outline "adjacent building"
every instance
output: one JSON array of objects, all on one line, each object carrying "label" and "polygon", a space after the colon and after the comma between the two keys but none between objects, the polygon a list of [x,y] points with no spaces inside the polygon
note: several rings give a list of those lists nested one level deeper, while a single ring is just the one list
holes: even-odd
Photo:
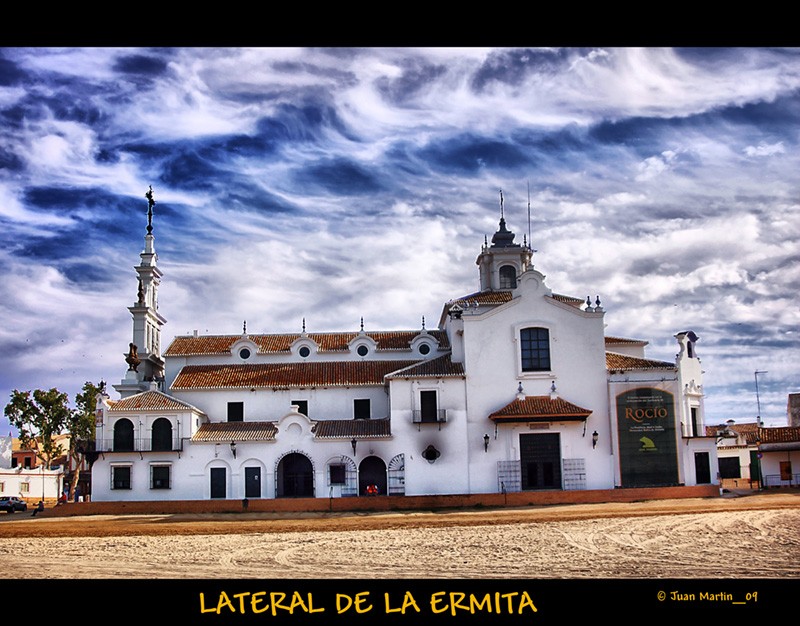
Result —
[{"label": "adjacent building", "polygon": [[92,500],[176,500],[308,497],[361,497],[374,493],[396,495],[499,493],[526,490],[580,490],[654,486],[708,484],[717,481],[716,439],[705,434],[702,373],[693,331],[675,334],[677,354],[673,362],[646,358],[646,341],[604,335],[606,311],[599,300],[554,293],[532,261],[533,249],[509,230],[502,216],[491,241],[485,239],[477,254],[477,283],[443,304],[436,327],[405,330],[371,330],[362,325],[351,332],[306,332],[305,321],[297,333],[242,332],[234,335],[193,334],[175,337],[163,352],[160,339],[165,321],[157,307],[161,277],[150,218],[139,265],[136,301],[129,308],[134,323],[125,377],[114,387],[120,398],[102,394],[97,405],[97,456],[92,473]]}]

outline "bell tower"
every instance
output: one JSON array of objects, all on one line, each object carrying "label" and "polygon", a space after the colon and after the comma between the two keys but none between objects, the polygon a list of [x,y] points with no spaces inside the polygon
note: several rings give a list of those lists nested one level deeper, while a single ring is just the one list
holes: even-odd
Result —
[{"label": "bell tower", "polygon": [[491,241],[491,246],[486,239],[476,262],[479,267],[480,279],[480,291],[486,291],[511,290],[516,289],[519,277],[522,273],[531,268],[532,251],[527,241],[523,244],[514,243],[515,234],[507,229],[504,216],[503,195],[501,189],[500,194],[500,220],[498,229],[494,234]]},{"label": "bell tower", "polygon": [[145,196],[148,201],[148,219],[144,250],[140,253],[140,264],[134,267],[139,278],[135,303],[128,308],[133,318],[133,328],[132,339],[124,356],[128,367],[125,378],[114,388],[124,397],[150,389],[161,389],[164,379],[164,361],[161,355],[161,328],[167,321],[158,312],[158,288],[160,284],[162,273],[157,266],[158,257],[155,250],[152,221],[155,202],[151,186]]}]

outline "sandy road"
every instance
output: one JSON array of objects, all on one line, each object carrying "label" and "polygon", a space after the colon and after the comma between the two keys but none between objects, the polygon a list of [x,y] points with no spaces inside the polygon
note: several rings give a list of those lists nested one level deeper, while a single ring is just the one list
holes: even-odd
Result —
[{"label": "sandy road", "polygon": [[0,518],[0,556],[24,555],[36,563],[37,576],[45,578],[351,578],[536,578],[543,579],[618,578],[800,578],[800,492],[776,492],[734,497],[655,501],[598,505],[566,505],[497,510],[409,513],[288,515],[273,514],[118,516],[43,518],[17,515]]}]

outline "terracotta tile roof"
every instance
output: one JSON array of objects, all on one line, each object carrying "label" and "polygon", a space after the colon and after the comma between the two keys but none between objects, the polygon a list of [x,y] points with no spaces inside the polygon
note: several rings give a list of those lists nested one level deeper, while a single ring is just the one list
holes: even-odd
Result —
[{"label": "terracotta tile roof", "polygon": [[551,297],[556,300],[575,307],[578,308],[583,308],[585,301],[581,299],[570,296],[559,294],[552,293]]},{"label": "terracotta tile roof", "polygon": [[639,358],[610,352],[606,352],[606,362],[608,370],[638,370],[661,369],[675,369],[676,365],[670,362]]},{"label": "terracotta tile roof", "polygon": [[[748,445],[755,445],[758,433],[758,422],[746,422],[748,423],[735,424],[731,425],[731,430],[743,437]],[[719,425],[707,426],[705,428],[705,432],[706,436],[713,437],[717,436],[718,431],[723,430],[729,425],[725,424],[717,424]]]},{"label": "terracotta tile roof", "polygon": [[606,346],[615,345],[627,345],[646,346],[649,342],[642,340],[632,339],[610,336],[605,336],[605,342]]},{"label": "terracotta tile roof", "polygon": [[474,306],[476,303],[480,305],[499,305],[508,302],[512,299],[512,295],[510,291],[502,291],[484,290],[486,291],[477,292],[452,300],[445,305],[446,310],[455,305],[465,308],[468,306]]},{"label": "terracotta tile roof", "polygon": [[547,421],[584,420],[591,414],[591,410],[585,409],[560,398],[553,399],[549,396],[526,396],[523,400],[517,399],[499,410],[489,415],[489,419],[500,422]]},{"label": "terracotta tile roof", "polygon": [[390,418],[381,419],[360,419],[338,420],[320,420],[315,423],[314,430],[316,439],[339,439],[386,438],[391,437]]},{"label": "terracotta tile roof", "polygon": [[191,365],[183,367],[173,382],[171,389],[265,388],[291,388],[381,385],[388,374],[419,362],[402,360],[366,361],[306,362],[281,364],[271,363],[208,365]]},{"label": "terracotta tile roof", "polygon": [[278,430],[273,422],[251,422],[243,421],[239,422],[206,423],[201,425],[197,432],[192,436],[192,442],[229,443],[233,441],[239,442],[246,441],[273,441]]},{"label": "terracotta tile roof", "polygon": [[[348,351],[350,342],[359,336],[359,332],[331,332],[333,333],[283,334],[250,334],[245,336],[257,345],[260,354],[279,353],[288,353],[292,344],[303,336],[317,343],[320,352],[331,352]],[[190,335],[175,337],[163,356],[221,355],[230,353],[231,346],[242,338],[242,335]],[[404,331],[390,331],[366,332],[365,335],[377,343],[377,351],[400,350],[410,350],[410,342],[423,331],[419,330],[406,330]],[[449,349],[449,341],[445,332],[437,330],[428,330],[428,334],[438,341],[441,349]]]},{"label": "terracotta tile roof", "polygon": [[159,391],[152,390],[137,394],[115,401],[110,402],[109,411],[134,411],[138,410],[151,411],[192,410],[203,415],[203,411],[185,402]]},{"label": "terracotta tile roof", "polygon": [[762,448],[764,447],[764,444],[775,444],[800,443],[800,427],[763,427],[758,429],[758,433],[760,437]]},{"label": "terracotta tile roof", "polygon": [[406,378],[429,377],[441,378],[444,377],[457,377],[465,375],[463,365],[464,364],[451,362],[450,354],[425,361],[419,362],[389,374],[386,378]]}]

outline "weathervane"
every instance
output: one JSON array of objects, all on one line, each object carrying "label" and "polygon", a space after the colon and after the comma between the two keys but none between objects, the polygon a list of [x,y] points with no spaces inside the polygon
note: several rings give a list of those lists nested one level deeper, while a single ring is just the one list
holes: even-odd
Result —
[{"label": "weathervane", "polygon": [[148,200],[148,218],[147,233],[152,235],[152,227],[153,207],[155,203],[152,186],[150,186],[148,192],[144,195]]}]

